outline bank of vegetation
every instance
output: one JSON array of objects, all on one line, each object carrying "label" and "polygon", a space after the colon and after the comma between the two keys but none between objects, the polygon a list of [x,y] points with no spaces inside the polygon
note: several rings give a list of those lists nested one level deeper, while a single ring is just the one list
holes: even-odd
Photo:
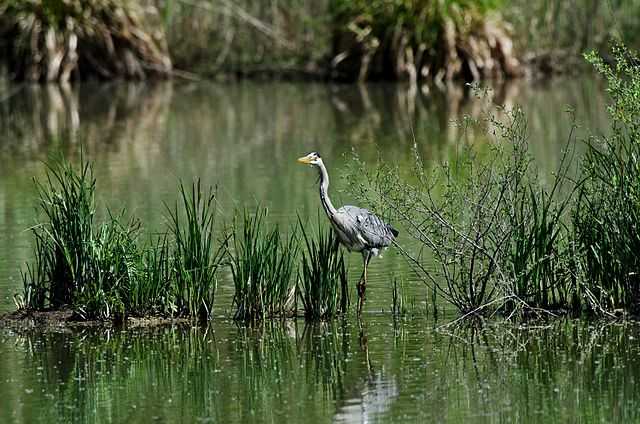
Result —
[{"label": "bank of vegetation", "polygon": [[585,48],[602,48],[613,33],[633,43],[637,41],[640,0],[587,1],[539,0],[528,1],[478,0],[425,0],[328,0],[312,1],[286,0],[255,2],[244,0],[101,0],[89,1],[45,0],[8,0],[0,3],[0,51],[10,78],[35,81],[61,81],[84,78],[140,78],[177,75],[189,78],[243,76],[309,77],[350,81],[372,79],[432,80],[438,82],[456,79],[506,78],[522,75],[532,70],[551,72],[571,70]]}]

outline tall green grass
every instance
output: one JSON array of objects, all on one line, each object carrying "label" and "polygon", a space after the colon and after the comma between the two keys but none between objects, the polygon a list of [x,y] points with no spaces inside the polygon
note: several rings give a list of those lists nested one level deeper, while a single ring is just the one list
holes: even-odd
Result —
[{"label": "tall green grass", "polygon": [[115,216],[109,213],[106,221],[99,224],[94,223],[96,181],[90,164],[83,159],[78,170],[64,160],[56,161],[48,165],[45,182],[36,182],[39,197],[38,208],[45,218],[44,222],[33,227],[32,231],[35,237],[35,264],[27,266],[27,271],[23,275],[24,291],[22,305],[29,309],[59,308],[65,306],[73,307],[81,316],[89,318],[121,318],[125,310],[124,288],[129,286],[137,279],[141,255],[136,243],[141,225],[135,220],[123,221],[122,216]]},{"label": "tall green grass", "polygon": [[198,180],[188,191],[180,184],[181,199],[169,213],[169,232],[156,237],[143,244],[139,241],[142,230],[142,224],[134,218],[126,218],[126,210],[114,215],[108,211],[106,221],[95,223],[95,196],[96,184],[91,165],[82,158],[78,169],[63,159],[48,164],[45,181],[37,184],[40,210],[45,220],[31,229],[35,237],[35,258],[23,274],[23,294],[17,299],[19,307],[29,310],[72,308],[80,318],[121,320],[130,315],[138,316],[157,315],[190,317],[204,319],[211,318],[217,285],[216,273],[223,261],[225,240],[216,240],[215,222],[216,204],[213,189],[205,195]]},{"label": "tall green grass", "polygon": [[588,139],[587,151],[582,166],[585,182],[579,193],[578,201],[572,214],[576,245],[579,250],[578,264],[581,277],[589,280],[584,291],[589,307],[598,313],[612,313],[618,309],[640,312],[640,103],[640,58],[620,43],[615,43],[612,50],[613,64],[608,64],[594,52],[586,57],[606,80],[612,101],[608,109],[611,122],[610,135]]},{"label": "tall green grass", "polygon": [[173,267],[168,234],[162,234],[151,237],[141,248],[142,254],[141,261],[140,278],[133,280],[127,288],[127,306],[130,314],[136,316],[163,315],[167,313],[175,313],[176,309],[173,305],[173,300],[171,288],[173,279]]},{"label": "tall green grass", "polygon": [[[217,285],[217,278],[216,273],[224,259],[224,243],[219,244],[216,248],[215,229],[216,201],[215,192],[211,188],[207,194],[203,193],[199,179],[192,187],[189,195],[185,190],[184,186],[180,184],[181,209],[177,203],[173,210],[169,210],[170,226],[170,232],[174,239],[175,247],[173,255],[172,308],[178,314],[196,315],[202,318],[211,318]],[[180,215],[182,210],[184,217]]]},{"label": "tall green grass", "polygon": [[[500,264],[505,286],[500,293],[508,299],[504,309],[508,313],[521,307],[551,310],[566,308],[575,288],[570,277],[569,260],[570,233],[567,219],[576,189],[581,185],[580,181],[571,181],[568,176],[572,168],[576,143],[573,128],[569,134],[557,170],[550,176],[541,175],[529,153],[527,123],[521,111],[517,111],[509,125],[493,122],[500,129],[503,142],[508,143],[510,153],[506,159],[509,164],[503,178],[507,181],[505,195],[506,216],[502,218],[505,226],[505,251]],[[540,177],[550,180],[549,185],[540,183]]]},{"label": "tall green grass", "polygon": [[297,257],[299,249],[295,229],[286,237],[277,226],[266,228],[267,209],[258,207],[252,215],[246,210],[242,213],[241,222],[234,218],[231,234],[231,246],[229,250],[229,261],[235,289],[233,302],[236,309],[235,320],[254,321],[269,317],[290,315],[293,311],[295,302],[295,288],[294,281]]},{"label": "tall green grass", "polygon": [[302,264],[301,271],[298,281],[298,290],[303,305],[305,317],[312,320],[330,319],[340,313],[346,313],[349,304],[347,271],[343,254],[340,249],[338,240],[331,229],[325,231],[318,224],[315,236],[299,218],[299,224],[304,242],[302,253]]}]

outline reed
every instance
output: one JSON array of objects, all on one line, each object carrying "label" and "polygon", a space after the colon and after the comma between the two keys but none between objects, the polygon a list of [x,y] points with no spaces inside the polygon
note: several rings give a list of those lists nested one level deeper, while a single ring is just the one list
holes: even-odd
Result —
[{"label": "reed", "polygon": [[[504,285],[500,294],[508,300],[502,309],[506,314],[525,309],[557,310],[569,308],[569,301],[575,291],[569,264],[571,259],[570,238],[567,215],[573,205],[574,195],[581,185],[581,181],[576,181],[569,177],[574,161],[575,146],[574,127],[570,131],[557,169],[551,176],[541,175],[529,153],[527,123],[521,111],[516,111],[510,122],[506,124],[492,120],[492,126],[498,130],[503,142],[508,146],[508,155],[502,159],[507,163],[501,179],[507,183],[504,195],[505,212],[501,220],[504,224],[504,251],[500,259],[499,267]],[[541,178],[550,179],[550,184],[539,183]]]},{"label": "reed", "polygon": [[204,193],[199,181],[193,184],[189,192],[180,184],[180,200],[173,209],[168,209],[169,234],[161,234],[143,245],[139,241],[143,225],[134,218],[127,218],[124,210],[117,214],[107,213],[108,217],[103,223],[94,223],[96,181],[93,175],[91,164],[82,159],[78,170],[63,159],[49,163],[45,182],[37,183],[40,209],[47,219],[31,229],[35,237],[35,258],[23,274],[23,295],[15,297],[18,307],[28,310],[61,309],[69,306],[83,319],[121,320],[128,316],[184,316],[202,319],[211,319],[217,284],[216,272],[224,260],[226,239],[217,242],[215,228],[216,202],[214,189]]},{"label": "reed", "polygon": [[323,230],[319,224],[314,237],[298,217],[300,228],[304,242],[302,253],[302,262],[301,273],[298,280],[298,290],[304,310],[305,318],[312,320],[328,319],[347,311],[349,303],[347,271],[343,254],[340,250],[338,240],[331,229]]},{"label": "reed", "polygon": [[41,232],[37,237],[42,250],[46,249],[48,253],[42,252],[42,257],[49,255],[47,259],[49,268],[44,276],[51,284],[49,298],[53,307],[70,303],[74,292],[90,279],[90,269],[87,265],[91,253],[90,249],[93,244],[93,232],[95,208],[95,181],[92,168],[88,163],[82,163],[78,174],[70,164],[62,161],[48,167],[45,186],[38,184],[39,204],[41,210],[46,216],[49,224],[33,230]]},{"label": "reed", "polygon": [[[171,285],[171,310],[179,315],[195,316],[205,319],[211,319],[217,286],[217,279],[216,272],[223,262],[225,256],[224,241],[216,247],[215,242],[215,219],[217,208],[215,192],[212,188],[204,194],[199,180],[193,184],[189,193],[185,191],[184,185],[180,183],[180,198],[181,202],[176,204],[173,210],[169,209],[170,232],[174,239],[173,264],[173,273]],[[164,264],[159,260],[160,270],[154,270],[154,275],[162,275]]]},{"label": "reed", "polygon": [[398,280],[394,277],[393,282],[392,297],[391,312],[394,317],[398,317],[406,315],[409,311],[407,298],[405,288],[405,283],[403,279]]},{"label": "reed", "polygon": [[615,43],[612,50],[613,65],[606,64],[600,56],[592,52],[586,57],[607,81],[608,89],[612,102],[609,107],[611,126],[609,135],[588,139],[587,150],[582,166],[585,183],[579,192],[578,200],[572,215],[576,245],[579,252],[578,269],[583,271],[582,277],[590,282],[584,290],[589,308],[599,314],[611,314],[620,309],[640,313],[640,231],[640,130],[640,58],[620,43]]},{"label": "reed", "polygon": [[295,230],[291,231],[288,237],[284,236],[277,225],[267,230],[264,223],[268,210],[258,207],[253,214],[243,211],[241,224],[234,218],[233,227],[231,231],[231,247],[229,251],[229,262],[235,289],[233,303],[236,309],[235,320],[254,321],[276,316],[286,316],[293,312],[295,300],[295,286],[293,282],[299,248]]},{"label": "reed", "polygon": [[78,170],[63,159],[48,164],[45,182],[36,182],[39,198],[38,207],[46,218],[44,222],[33,227],[32,231],[35,238],[35,260],[33,265],[27,265],[27,270],[23,275],[24,291],[19,305],[29,309],[59,308],[70,306],[81,316],[87,318],[117,318],[124,314],[125,308],[122,292],[137,279],[141,255],[136,243],[141,224],[133,219],[122,224],[124,212],[115,216],[109,213],[106,221],[98,225],[94,222],[96,181],[93,175],[92,166],[82,158]]},{"label": "reed", "polygon": [[98,226],[90,241],[87,254],[81,266],[86,267],[87,271],[81,283],[77,285],[72,301],[73,308],[83,319],[110,319],[118,321],[124,319],[130,312],[127,305],[128,289],[131,285],[136,285],[140,277],[141,252],[137,244],[137,239],[142,225],[136,219],[124,220],[124,211],[117,215],[109,214],[107,221]]},{"label": "reed", "polygon": [[132,280],[126,290],[126,307],[130,315],[139,316],[161,316],[176,311],[175,300],[171,295],[171,291],[174,275],[168,234],[161,234],[149,240],[141,249],[139,278]]}]

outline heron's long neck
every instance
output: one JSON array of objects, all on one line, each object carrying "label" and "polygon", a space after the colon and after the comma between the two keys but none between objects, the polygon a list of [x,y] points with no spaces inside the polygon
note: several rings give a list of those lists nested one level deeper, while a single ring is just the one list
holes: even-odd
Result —
[{"label": "heron's long neck", "polygon": [[320,197],[322,205],[325,211],[330,218],[337,212],[331,201],[328,194],[329,180],[328,173],[322,161],[319,166],[320,178]]}]

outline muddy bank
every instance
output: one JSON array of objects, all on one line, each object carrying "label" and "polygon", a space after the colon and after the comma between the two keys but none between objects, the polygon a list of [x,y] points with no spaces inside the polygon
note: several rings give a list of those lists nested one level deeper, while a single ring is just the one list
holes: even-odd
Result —
[{"label": "muddy bank", "polygon": [[71,309],[63,309],[61,310],[33,311],[25,311],[21,310],[7,313],[0,316],[0,329],[10,329],[18,331],[25,330],[51,330],[85,328],[150,328],[164,326],[188,326],[193,324],[194,322],[184,318],[144,317],[128,317],[122,322],[95,320],[87,320],[80,317]]}]

